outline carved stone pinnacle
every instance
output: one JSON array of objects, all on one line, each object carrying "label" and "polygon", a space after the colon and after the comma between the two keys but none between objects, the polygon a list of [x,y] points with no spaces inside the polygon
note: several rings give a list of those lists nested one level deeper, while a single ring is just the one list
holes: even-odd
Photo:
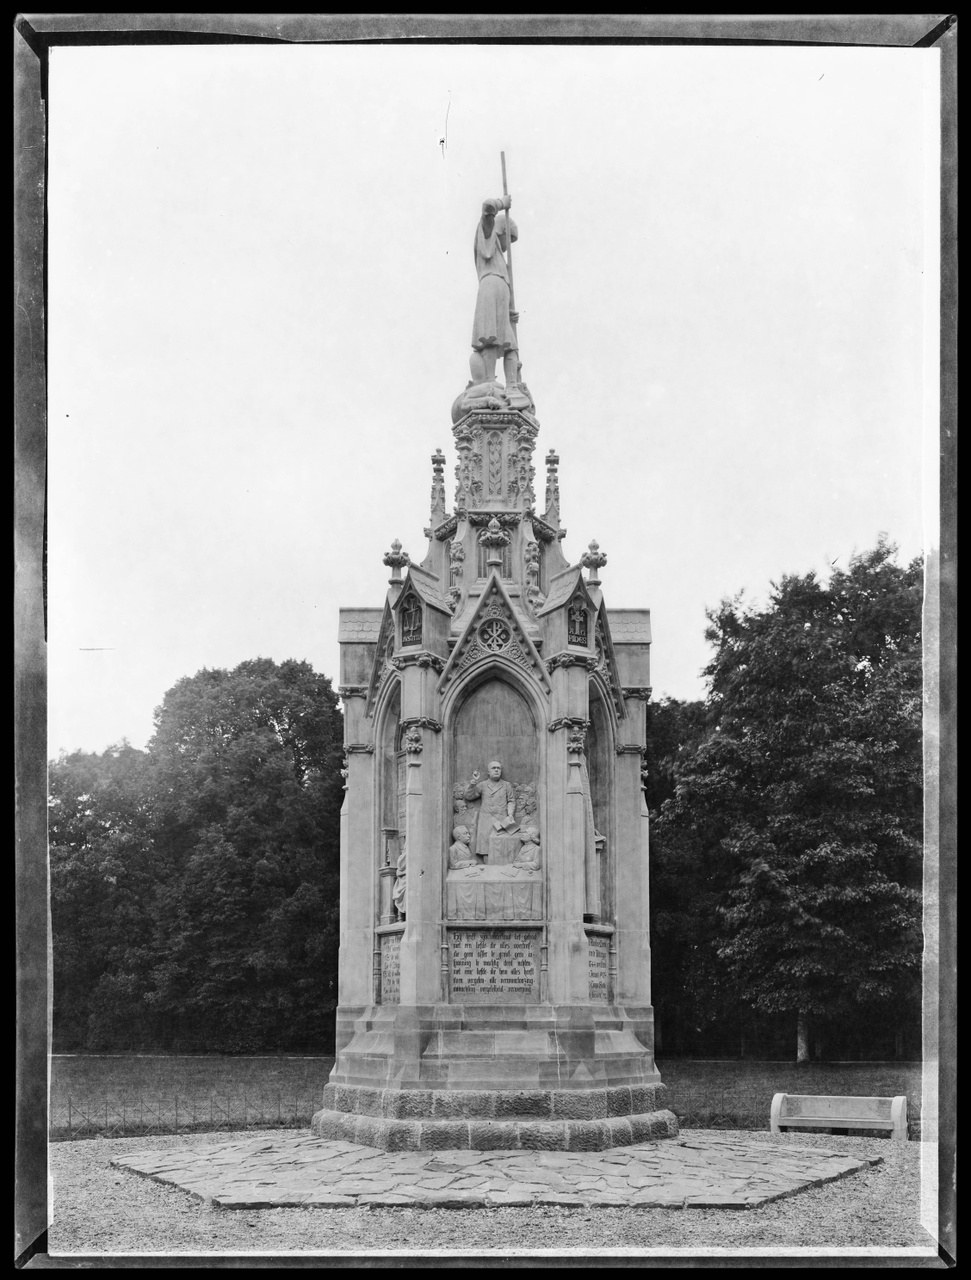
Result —
[{"label": "carved stone pinnacle", "polygon": [[403,551],[401,542],[396,539],[392,543],[391,550],[384,555],[383,563],[392,569],[392,579],[389,581],[393,584],[401,582],[401,569],[410,565],[411,563],[408,553]]},{"label": "carved stone pinnacle", "polygon": [[489,522],[488,526],[479,533],[479,542],[488,547],[500,548],[507,545],[511,539],[508,531],[502,528],[497,518],[493,517]]},{"label": "carved stone pinnacle", "polygon": [[596,570],[607,564],[607,556],[600,551],[597,540],[592,540],[589,544],[589,550],[581,556],[580,564],[588,569],[588,583],[597,584],[600,580]]}]

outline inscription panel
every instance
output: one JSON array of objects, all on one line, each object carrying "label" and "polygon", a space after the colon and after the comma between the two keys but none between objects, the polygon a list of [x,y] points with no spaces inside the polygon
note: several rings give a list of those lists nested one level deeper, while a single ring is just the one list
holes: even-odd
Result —
[{"label": "inscription panel", "polygon": [[588,935],[589,979],[589,998],[591,1002],[609,1003],[609,938],[597,935]]},{"label": "inscription panel", "polygon": [[507,929],[450,929],[448,933],[449,945],[449,978],[450,998],[457,1003],[482,1003],[531,1002],[539,999],[539,931]]},{"label": "inscription panel", "polygon": [[400,998],[400,933],[382,935],[380,940],[381,958],[381,974],[380,987],[382,1004],[398,1003]]}]

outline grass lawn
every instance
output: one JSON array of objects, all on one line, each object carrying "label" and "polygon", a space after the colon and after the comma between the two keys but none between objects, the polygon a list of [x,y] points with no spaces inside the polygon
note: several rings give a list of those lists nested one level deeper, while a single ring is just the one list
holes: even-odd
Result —
[{"label": "grass lawn", "polygon": [[[132,1136],[142,1134],[309,1126],[334,1061],[332,1057],[57,1055],[51,1059],[51,1134],[52,1138]],[[658,1059],[658,1067],[668,1088],[668,1104],[685,1128],[768,1129],[771,1099],[775,1092],[848,1095],[907,1096],[911,1137],[919,1136],[920,1100],[920,1063],[822,1063],[800,1068],[785,1062]]]},{"label": "grass lawn", "polygon": [[907,1096],[910,1137],[918,1137],[921,1102],[921,1063],[909,1062],[814,1063],[800,1068],[789,1062],[741,1061],[707,1061],[658,1058],[657,1066],[668,1089],[668,1103],[684,1127],[709,1128],[768,1129],[771,1100],[776,1092],[816,1095],[869,1096]]}]

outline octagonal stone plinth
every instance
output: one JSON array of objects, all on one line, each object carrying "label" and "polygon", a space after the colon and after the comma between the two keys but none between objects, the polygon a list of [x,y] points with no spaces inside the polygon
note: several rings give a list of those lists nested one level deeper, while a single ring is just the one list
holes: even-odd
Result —
[{"label": "octagonal stone plinth", "polygon": [[532,1150],[597,1151],[673,1137],[679,1133],[675,1115],[663,1107],[665,1088],[663,1084],[588,1090],[466,1091],[376,1089],[328,1084],[324,1094],[324,1107],[314,1115],[311,1128],[316,1137],[353,1142],[390,1151],[445,1150]]}]

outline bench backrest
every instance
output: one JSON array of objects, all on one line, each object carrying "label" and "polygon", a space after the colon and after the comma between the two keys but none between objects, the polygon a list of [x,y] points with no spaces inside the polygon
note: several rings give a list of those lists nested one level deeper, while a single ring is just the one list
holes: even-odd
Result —
[{"label": "bench backrest", "polygon": [[779,1120],[786,1117],[827,1118],[839,1119],[858,1118],[891,1121],[893,1117],[891,1111],[894,1099],[887,1097],[818,1096],[783,1094]]}]

